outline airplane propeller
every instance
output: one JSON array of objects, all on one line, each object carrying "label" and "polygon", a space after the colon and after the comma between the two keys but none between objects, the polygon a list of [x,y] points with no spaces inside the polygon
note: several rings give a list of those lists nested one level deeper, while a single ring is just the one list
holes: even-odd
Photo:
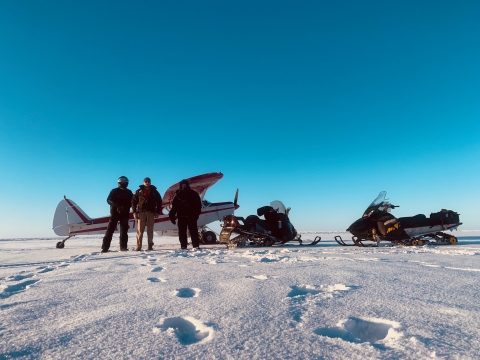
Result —
[{"label": "airplane propeller", "polygon": [[234,206],[235,210],[237,208],[238,196],[238,191],[239,191],[237,187],[236,193],[234,199]]}]

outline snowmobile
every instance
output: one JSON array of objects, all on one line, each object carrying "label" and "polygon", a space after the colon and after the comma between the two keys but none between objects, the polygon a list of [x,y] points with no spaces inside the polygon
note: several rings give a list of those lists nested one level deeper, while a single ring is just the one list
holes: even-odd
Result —
[{"label": "snowmobile", "polygon": [[[227,244],[228,248],[252,246],[268,246],[284,244],[291,241],[297,242],[301,245],[305,245],[301,239],[301,235],[297,233],[288,216],[290,208],[287,209],[281,201],[276,200],[270,203],[270,206],[264,206],[257,209],[257,215],[250,215],[246,218],[229,215],[224,216],[219,242]],[[314,245],[321,241],[321,237],[316,237],[309,245]],[[259,218],[263,215],[264,219]]]},{"label": "snowmobile", "polygon": [[[450,210],[443,209],[439,212],[431,213],[429,218],[422,214],[420,214],[410,217],[403,217],[397,218],[390,213],[391,209],[399,207],[388,202],[386,198],[386,191],[381,191],[378,196],[367,208],[362,217],[350,225],[347,231],[351,232],[353,244],[346,244],[340,236],[333,237],[341,246],[378,246],[381,241],[388,241],[398,245],[411,246],[421,246],[425,244],[442,245],[450,244],[454,245],[458,241],[455,236],[443,232],[440,230],[453,230],[462,224],[459,220],[459,214]],[[364,244],[363,241],[371,241],[377,244]]]}]

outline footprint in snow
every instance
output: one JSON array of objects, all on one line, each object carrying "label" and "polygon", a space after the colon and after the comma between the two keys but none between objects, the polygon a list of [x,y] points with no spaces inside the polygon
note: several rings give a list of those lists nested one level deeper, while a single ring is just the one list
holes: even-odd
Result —
[{"label": "footprint in snow", "polygon": [[165,282],[168,280],[160,278],[151,277],[146,279],[148,280],[148,281],[156,283],[159,282]]},{"label": "footprint in snow", "polygon": [[[26,302],[16,302],[8,304],[0,305],[0,310],[2,310],[14,307],[22,304],[26,304],[30,302],[28,301],[24,301]],[[0,298],[2,298],[1,296],[0,294]]]},{"label": "footprint in snow", "polygon": [[261,253],[247,254],[243,256],[246,256],[251,257],[251,262],[271,263],[272,262],[284,262],[289,260],[291,256],[282,256],[272,252],[272,253],[266,252],[268,253]]},{"label": "footprint in snow", "polygon": [[290,297],[304,296],[310,294],[315,295],[319,293],[321,291],[310,285],[302,285],[300,286],[291,286],[291,290],[287,296]]},{"label": "footprint in snow", "polygon": [[260,280],[265,280],[269,279],[269,276],[265,275],[255,275],[253,276],[247,276],[245,277],[249,279]]},{"label": "footprint in snow", "polygon": [[291,290],[287,295],[287,298],[290,298],[290,313],[294,321],[298,323],[298,322],[302,321],[303,315],[313,308],[308,304],[318,305],[320,301],[344,295],[347,291],[358,288],[357,286],[346,286],[342,284],[326,285],[310,285],[300,285],[290,286]]},{"label": "footprint in snow", "polygon": [[34,274],[21,274],[23,273],[13,276],[9,276],[5,278],[7,282],[18,281],[24,280],[25,279],[30,278],[34,276]]},{"label": "footprint in snow", "polygon": [[346,291],[357,288],[359,287],[351,286],[349,287],[342,284],[336,284],[334,285],[322,285],[318,286],[312,285],[307,285],[291,286],[291,290],[287,296],[292,298],[295,297],[302,297],[310,294],[311,295],[323,294],[326,297],[333,297],[332,295],[341,291]]},{"label": "footprint in snow", "polygon": [[149,256],[143,259],[147,260],[148,261],[144,264],[141,265],[143,266],[151,266],[155,265],[155,264],[157,261],[157,259],[150,256]]},{"label": "footprint in snow", "polygon": [[189,257],[189,251],[181,250],[181,251],[179,250],[175,251],[168,255],[171,257],[176,257],[174,258],[181,257],[185,258]]},{"label": "footprint in snow", "polygon": [[79,261],[83,261],[87,256],[88,255],[85,254],[81,255],[71,256],[72,261],[76,262]]},{"label": "footprint in snow", "polygon": [[32,280],[27,280],[23,282],[5,287],[1,293],[0,294],[0,299],[2,299],[7,298],[16,294],[20,292],[24,291],[34,284],[40,281],[41,280],[35,279],[30,279]]},{"label": "footprint in snow", "polygon": [[160,267],[156,267],[152,269],[151,272],[159,272],[163,270],[165,268]]},{"label": "footprint in snow", "polygon": [[153,328],[153,334],[159,334],[164,333],[170,336],[175,336],[182,345],[189,345],[197,343],[209,341],[213,338],[213,329],[195,318],[189,317],[174,317],[172,318],[162,319],[160,324]]},{"label": "footprint in snow", "polygon": [[185,298],[198,297],[199,293],[201,290],[197,288],[180,288],[175,291],[175,295],[178,297]]},{"label": "footprint in snow", "polygon": [[[50,272],[55,270],[55,268],[53,267],[48,266],[50,267],[45,267],[36,274],[38,274]],[[40,267],[39,269],[41,269]]]},{"label": "footprint in snow", "polygon": [[363,343],[368,342],[380,349],[384,349],[386,345],[391,345],[404,335],[398,331],[401,325],[397,322],[383,319],[369,318],[364,319],[355,317],[348,317],[350,318],[340,321],[335,327],[331,328],[327,327],[314,330],[315,334],[331,338],[339,338],[345,341],[356,343]]}]

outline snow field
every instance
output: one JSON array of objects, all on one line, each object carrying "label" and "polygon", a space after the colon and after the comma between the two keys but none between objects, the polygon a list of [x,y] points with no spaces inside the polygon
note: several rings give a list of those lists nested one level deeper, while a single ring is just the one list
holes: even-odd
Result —
[{"label": "snow field", "polygon": [[229,250],[219,244],[199,251],[179,252],[177,243],[157,241],[154,252],[116,252],[116,243],[108,254],[99,254],[101,237],[69,240],[65,249],[54,249],[55,240],[35,239],[20,241],[0,241],[0,359],[21,358],[63,359],[67,358],[138,359],[163,358],[258,359],[298,358],[303,359],[365,359],[476,358],[480,351],[478,263],[480,252],[480,241],[461,241],[457,246],[417,247],[345,248],[327,240],[313,247],[292,246]]}]

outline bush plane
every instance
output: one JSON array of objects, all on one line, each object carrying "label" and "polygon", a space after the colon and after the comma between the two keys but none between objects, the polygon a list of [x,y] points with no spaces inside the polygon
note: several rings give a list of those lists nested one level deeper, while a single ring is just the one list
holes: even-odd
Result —
[{"label": "bush plane", "polygon": [[[97,218],[91,218],[72,200],[64,196],[57,206],[53,220],[53,229],[56,235],[68,237],[57,243],[56,248],[64,248],[66,240],[77,235],[83,235],[102,234],[106,231],[110,216],[105,216]],[[225,215],[233,215],[235,210],[240,206],[237,205],[238,193],[238,188],[235,197],[234,202],[224,202],[212,203],[204,199],[205,194],[210,187],[223,177],[222,172],[214,172],[196,176],[186,179],[190,182],[190,187],[200,195],[202,202],[202,209],[201,214],[197,222],[201,241],[206,244],[213,244],[217,242],[216,234],[206,226],[215,221],[221,221]],[[168,215],[173,200],[179,187],[179,181],[168,188],[162,199],[162,213],[159,217],[155,219],[154,230],[159,236],[178,236],[178,230],[177,225],[172,224]],[[128,233],[136,232],[137,221],[130,212],[129,217],[129,226]],[[118,226],[115,232],[118,233]]]}]

